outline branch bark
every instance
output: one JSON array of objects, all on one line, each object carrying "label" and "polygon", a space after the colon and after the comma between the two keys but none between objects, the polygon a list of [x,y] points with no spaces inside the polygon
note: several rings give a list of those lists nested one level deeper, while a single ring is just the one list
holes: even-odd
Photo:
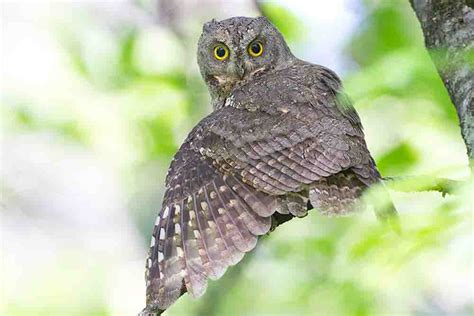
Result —
[{"label": "branch bark", "polygon": [[440,75],[447,89],[458,115],[462,134],[470,161],[471,167],[473,167],[474,151],[474,57],[474,0],[409,0],[420,22],[425,38],[425,44]]},{"label": "branch bark", "polygon": [[384,184],[391,190],[402,192],[414,193],[415,192],[423,192],[436,191],[440,193],[444,196],[448,194],[455,194],[458,188],[466,183],[462,181],[453,180],[445,178],[440,178],[428,176],[406,176],[404,177],[391,177],[383,179]]}]

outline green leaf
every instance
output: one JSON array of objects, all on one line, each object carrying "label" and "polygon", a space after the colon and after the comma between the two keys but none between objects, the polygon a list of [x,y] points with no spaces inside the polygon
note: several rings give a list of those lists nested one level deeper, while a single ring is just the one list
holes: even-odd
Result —
[{"label": "green leaf", "polygon": [[419,161],[419,154],[414,147],[407,143],[406,142],[402,142],[391,149],[378,159],[377,164],[380,171],[384,176],[391,175],[399,175],[405,173],[413,166]]},{"label": "green leaf", "polygon": [[272,2],[259,2],[259,6],[262,13],[265,16],[274,24],[283,35],[286,40],[292,42],[297,42],[303,39],[302,38],[304,33],[303,29],[304,29],[303,23],[291,12],[282,6]]}]

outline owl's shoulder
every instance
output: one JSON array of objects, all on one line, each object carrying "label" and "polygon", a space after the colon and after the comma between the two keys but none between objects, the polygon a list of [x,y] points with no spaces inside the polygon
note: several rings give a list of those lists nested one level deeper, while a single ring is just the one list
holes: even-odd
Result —
[{"label": "owl's shoulder", "polygon": [[235,88],[226,100],[225,106],[230,106],[251,111],[262,110],[266,112],[271,111],[279,107],[279,105],[288,105],[303,106],[319,104],[331,106],[334,102],[333,98],[334,92],[342,89],[339,77],[332,71],[324,66],[313,64],[299,60],[296,60],[285,68],[274,70],[256,77],[248,82]]},{"label": "owl's shoulder", "polygon": [[328,68],[324,66],[297,59],[286,68],[275,71],[275,75],[278,77],[283,76],[293,80],[297,82],[302,85],[310,87],[321,87],[324,85],[328,85],[332,88],[336,88],[341,86],[341,80],[335,72]]}]

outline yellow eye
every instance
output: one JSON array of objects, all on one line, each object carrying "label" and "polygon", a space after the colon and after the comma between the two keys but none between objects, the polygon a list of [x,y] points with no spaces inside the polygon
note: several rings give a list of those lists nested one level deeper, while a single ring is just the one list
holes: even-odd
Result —
[{"label": "yellow eye", "polygon": [[227,47],[225,45],[221,44],[220,44],[214,47],[214,56],[216,59],[221,61],[226,59],[229,55],[229,51]]},{"label": "yellow eye", "polygon": [[248,50],[249,54],[254,57],[258,57],[258,56],[262,55],[263,51],[263,46],[261,42],[259,41],[254,41],[249,45]]}]

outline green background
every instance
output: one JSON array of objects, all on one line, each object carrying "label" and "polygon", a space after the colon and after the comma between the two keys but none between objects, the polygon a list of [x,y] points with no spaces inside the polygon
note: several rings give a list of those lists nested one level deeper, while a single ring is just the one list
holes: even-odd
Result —
[{"label": "green background", "polygon": [[[2,66],[12,69],[13,75],[2,75],[2,206],[1,210],[2,234],[0,315],[132,315],[144,307],[144,270],[150,235],[162,199],[164,178],[170,161],[191,128],[210,111],[208,94],[199,74],[195,59],[196,43],[204,18],[189,11],[173,28],[153,19],[154,3],[146,1],[127,3],[126,16],[102,16],[77,4],[53,2],[42,14],[29,14],[27,19],[10,21],[10,28],[19,28],[18,36],[5,38],[3,50],[9,51],[9,40],[20,44],[21,62]],[[467,315],[473,314],[472,274],[473,270],[472,181],[468,181],[452,195],[443,197],[437,192],[410,193],[390,192],[399,213],[404,234],[398,235],[377,221],[370,211],[355,216],[340,218],[323,217],[313,210],[306,218],[293,220],[262,239],[255,251],[218,281],[211,281],[206,294],[196,302],[185,295],[168,310],[167,315]],[[361,20],[350,36],[342,53],[351,63],[343,77],[344,85],[362,119],[369,147],[383,176],[423,175],[465,180],[469,173],[466,151],[460,133],[456,112],[424,46],[420,27],[407,1],[368,1],[353,1]],[[296,55],[308,49],[305,21],[280,2],[260,2],[261,9],[282,32]],[[12,2],[2,10],[3,17],[8,18],[9,10],[34,10],[36,6],[17,6]],[[247,10],[236,14],[258,14],[246,1]],[[36,49],[48,52],[39,60],[35,58]],[[35,32],[21,32],[26,22]],[[240,6],[224,2],[231,11]],[[217,6],[213,8],[215,15],[223,14]],[[41,70],[30,71],[30,63]]]}]

